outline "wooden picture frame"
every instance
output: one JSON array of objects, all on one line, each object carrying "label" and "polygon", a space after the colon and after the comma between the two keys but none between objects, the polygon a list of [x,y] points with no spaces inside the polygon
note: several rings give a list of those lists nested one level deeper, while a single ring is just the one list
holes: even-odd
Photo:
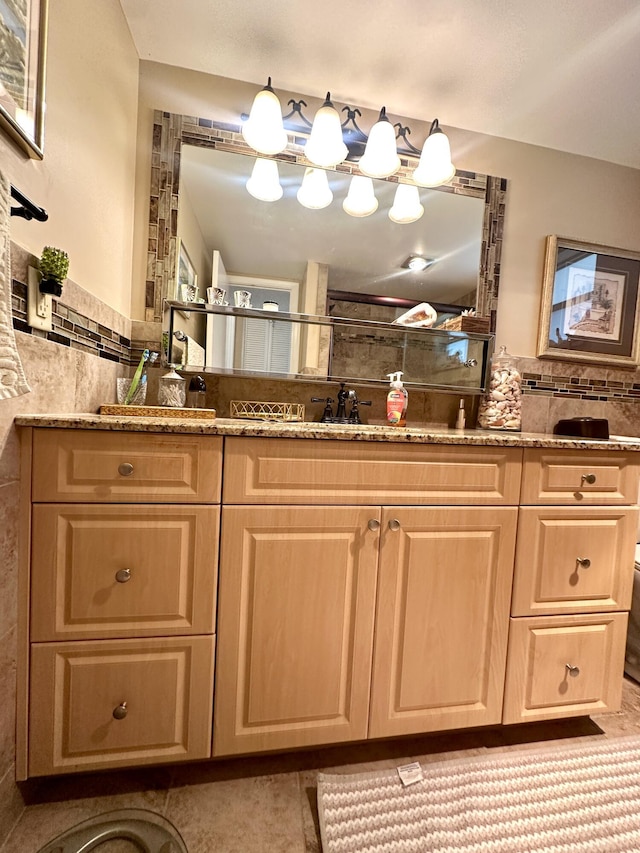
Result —
[{"label": "wooden picture frame", "polygon": [[0,0],[0,40],[4,49],[3,61],[0,65],[0,126],[32,159],[42,159],[44,155],[44,102],[48,0]]},{"label": "wooden picture frame", "polygon": [[634,368],[639,364],[639,308],[640,252],[593,244],[552,235],[547,238],[537,353],[539,357]]}]

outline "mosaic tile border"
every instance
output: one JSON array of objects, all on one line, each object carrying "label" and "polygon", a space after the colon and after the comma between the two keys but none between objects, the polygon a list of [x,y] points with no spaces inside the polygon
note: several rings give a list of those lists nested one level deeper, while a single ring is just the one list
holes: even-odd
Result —
[{"label": "mosaic tile border", "polygon": [[[145,289],[145,321],[162,322],[163,302],[170,294],[175,268],[181,149],[183,143],[247,154],[255,154],[245,143],[238,126],[222,123],[207,119],[155,110],[152,143],[147,266]],[[478,313],[491,318],[490,329],[494,331],[500,280],[500,267],[507,186],[506,179],[473,172],[457,171],[450,184],[436,190],[486,199],[479,278]],[[289,145],[276,159],[309,165],[304,156],[304,136],[289,132]],[[390,180],[398,182],[403,178],[409,179],[417,158],[401,155],[402,167]],[[348,173],[358,172],[357,164],[342,163],[336,169]]]},{"label": "mosaic tile border", "polygon": [[94,355],[109,361],[116,362],[128,366],[138,361],[139,357],[133,356],[132,343],[130,339],[66,305],[56,298],[52,298],[52,331],[45,331],[32,328],[27,321],[27,285],[13,278],[12,283],[12,308],[14,329],[49,341]]},{"label": "mosaic tile border", "polygon": [[585,376],[557,375],[524,371],[522,375],[522,394],[568,399],[576,399],[592,401],[617,401],[636,402],[640,400],[640,385],[636,372],[631,373],[628,381],[598,378]]}]

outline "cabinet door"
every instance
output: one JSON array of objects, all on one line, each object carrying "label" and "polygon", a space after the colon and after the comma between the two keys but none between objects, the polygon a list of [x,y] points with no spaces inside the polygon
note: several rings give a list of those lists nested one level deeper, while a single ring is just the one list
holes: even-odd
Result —
[{"label": "cabinet door", "polygon": [[499,723],[501,719],[517,512],[515,508],[449,508],[443,509],[385,508],[383,514],[369,737],[380,737]]},{"label": "cabinet door", "polygon": [[620,708],[627,622],[627,613],[601,614],[519,618],[511,620],[508,663],[503,723],[514,723],[615,711]]},{"label": "cabinet door", "polygon": [[353,507],[224,507],[222,515],[222,526],[213,751],[214,756],[253,752],[366,738],[367,726],[379,532],[376,528],[380,511]]}]

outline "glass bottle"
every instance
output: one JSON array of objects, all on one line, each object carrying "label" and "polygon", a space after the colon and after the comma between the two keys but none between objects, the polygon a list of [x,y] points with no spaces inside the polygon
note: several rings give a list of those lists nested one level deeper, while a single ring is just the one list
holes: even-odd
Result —
[{"label": "glass bottle", "polygon": [[491,371],[487,392],[480,404],[478,416],[478,427],[486,429],[519,431],[521,427],[521,376],[515,365],[514,359],[507,351],[505,346],[501,346],[498,354],[493,356],[491,363]]},{"label": "glass bottle", "polygon": [[175,371],[175,366],[171,366],[171,370],[159,379],[158,398],[158,402],[160,406],[166,406],[176,408],[181,408],[185,406],[186,396],[186,381]]},{"label": "glass bottle", "polygon": [[191,408],[206,408],[206,383],[202,376],[196,375],[191,378],[187,394],[187,405]]}]

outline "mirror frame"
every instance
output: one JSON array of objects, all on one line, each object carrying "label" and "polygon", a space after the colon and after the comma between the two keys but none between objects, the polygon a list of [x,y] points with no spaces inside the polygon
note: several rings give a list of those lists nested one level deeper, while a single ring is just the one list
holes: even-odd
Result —
[{"label": "mirror frame", "polygon": [[[187,144],[255,156],[255,152],[243,140],[240,126],[197,117],[155,110],[152,146],[147,265],[147,277],[145,285],[145,321],[163,323],[165,301],[173,298],[172,287],[175,280],[181,153],[182,145]],[[476,305],[477,316],[490,317],[490,333],[495,332],[500,276],[500,266],[507,192],[507,179],[480,173],[457,170],[453,180],[434,190],[484,199],[485,206]],[[288,131],[288,147],[273,159],[308,165],[304,155],[305,133]],[[410,176],[419,158],[401,153],[401,168],[386,181],[413,183]],[[343,162],[334,171],[359,174],[357,163]]]}]

